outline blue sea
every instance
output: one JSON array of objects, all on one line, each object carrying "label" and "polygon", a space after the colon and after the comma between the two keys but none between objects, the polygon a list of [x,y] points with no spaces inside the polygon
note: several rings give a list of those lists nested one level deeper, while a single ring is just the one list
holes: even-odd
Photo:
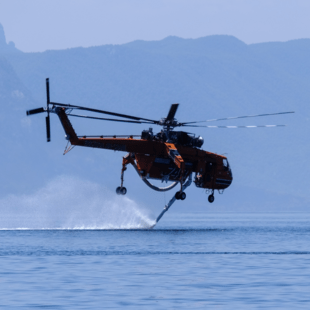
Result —
[{"label": "blue sea", "polygon": [[310,309],[310,214],[295,213],[255,214],[228,213],[224,214],[168,212],[154,229],[86,229],[81,227],[74,229],[51,229],[3,228],[0,232],[0,258],[1,262],[0,279],[0,309],[32,309],[39,308],[62,309],[148,309]]}]

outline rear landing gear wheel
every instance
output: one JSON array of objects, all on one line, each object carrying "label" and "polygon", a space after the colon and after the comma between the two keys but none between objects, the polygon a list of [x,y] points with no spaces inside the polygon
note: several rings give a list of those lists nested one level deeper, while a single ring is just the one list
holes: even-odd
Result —
[{"label": "rear landing gear wheel", "polygon": [[215,202],[214,201],[214,195],[212,194],[208,196],[208,201],[211,203]]},{"label": "rear landing gear wheel", "polygon": [[178,201],[180,198],[180,192],[176,192],[175,197]]},{"label": "rear landing gear wheel", "polygon": [[127,193],[127,189],[124,187],[117,187],[116,189],[116,193],[119,195],[125,195]]}]

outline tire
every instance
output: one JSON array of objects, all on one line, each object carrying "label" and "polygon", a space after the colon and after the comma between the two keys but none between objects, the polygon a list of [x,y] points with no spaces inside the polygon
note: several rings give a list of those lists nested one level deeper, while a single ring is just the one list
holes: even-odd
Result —
[{"label": "tire", "polygon": [[176,192],[175,197],[177,200],[180,200],[180,192]]},{"label": "tire", "polygon": [[180,199],[183,200],[187,199],[186,198],[186,193],[184,192],[183,191],[180,195]]},{"label": "tire", "polygon": [[128,190],[124,187],[123,186],[120,190],[120,192],[122,195],[126,195],[127,191]]},{"label": "tire", "polygon": [[120,189],[121,191],[121,187],[117,187],[116,190],[116,194],[119,195],[121,194]]},{"label": "tire", "polygon": [[214,201],[214,195],[212,194],[208,196],[208,201],[211,203],[215,202]]}]

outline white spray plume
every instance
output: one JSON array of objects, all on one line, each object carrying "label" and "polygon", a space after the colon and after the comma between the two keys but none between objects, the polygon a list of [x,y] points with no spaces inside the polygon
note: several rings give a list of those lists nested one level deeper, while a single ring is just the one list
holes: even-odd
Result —
[{"label": "white spray plume", "polygon": [[149,216],[148,211],[139,206],[132,200],[124,196],[119,196],[104,187],[92,182],[69,176],[60,176],[50,182],[44,187],[32,194],[19,196],[11,195],[0,200],[0,229],[131,229],[148,228],[154,226],[154,221]]}]

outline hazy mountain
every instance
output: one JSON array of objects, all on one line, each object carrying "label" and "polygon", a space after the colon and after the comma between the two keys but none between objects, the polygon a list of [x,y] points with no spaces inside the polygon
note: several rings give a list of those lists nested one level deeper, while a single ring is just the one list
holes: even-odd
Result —
[{"label": "hazy mountain", "polygon": [[17,49],[16,48],[14,42],[12,42],[12,41],[7,44],[3,27],[0,23],[0,49],[1,53],[16,53],[21,52]]},{"label": "hazy mountain", "polygon": [[[166,115],[171,103],[177,102],[181,103],[177,116],[178,120],[190,121],[222,117],[282,111],[297,111],[292,115],[213,123],[213,125],[254,124],[289,124],[286,128],[241,130],[210,129],[198,128],[191,131],[200,134],[205,138],[204,149],[222,154],[226,152],[233,169],[234,179],[233,185],[221,196],[217,196],[215,206],[235,210],[283,209],[288,210],[307,208],[310,200],[308,175],[310,171],[308,160],[310,153],[309,139],[310,97],[310,39],[249,45],[231,36],[212,36],[196,39],[184,39],[173,37],[153,42],[137,41],[122,45],[109,45],[86,48],[77,48],[39,53],[23,53],[14,49],[9,50],[0,28],[0,96],[2,112],[0,116],[2,136],[1,156],[4,167],[0,178],[1,196],[11,193],[21,193],[34,190],[59,174],[71,174],[102,183],[113,191],[119,183],[122,153],[89,149],[75,149],[66,156],[61,156],[65,145],[64,135],[56,117],[52,121],[52,143],[45,143],[45,129],[44,118],[41,114],[26,119],[25,110],[45,105],[45,78],[49,76],[51,84],[51,100],[101,108],[129,114],[158,119]],[[93,134],[140,134],[144,126],[124,125],[73,120],[78,133]],[[149,199],[158,199],[159,195],[146,188],[132,169],[127,170],[125,180],[129,197],[147,203]],[[207,196],[193,186],[188,192],[188,205],[199,208],[206,203]],[[167,201],[172,193],[166,193]]]}]

